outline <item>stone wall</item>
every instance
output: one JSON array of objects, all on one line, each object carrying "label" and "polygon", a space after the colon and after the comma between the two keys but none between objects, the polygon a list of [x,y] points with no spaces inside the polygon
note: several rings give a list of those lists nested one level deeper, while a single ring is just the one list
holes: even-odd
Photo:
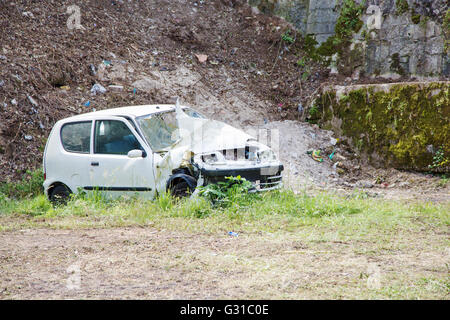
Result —
[{"label": "stone wall", "polygon": [[316,122],[326,129],[331,129],[341,138],[360,151],[361,157],[366,159],[375,166],[385,166],[423,171],[450,172],[450,81],[441,82],[415,82],[346,86],[337,86],[326,88],[314,103],[315,109],[319,111],[309,115],[309,121]]},{"label": "stone wall", "polygon": [[[443,20],[448,8],[448,0],[365,0],[355,0],[356,3],[364,3],[363,15],[359,18],[364,22],[363,28],[353,37],[352,49],[356,49],[358,55],[362,55],[363,64],[353,66],[356,73],[393,78],[398,78],[402,75],[424,77],[450,77],[450,58],[445,45],[445,41],[450,32],[443,24]],[[277,15],[283,17],[305,35],[311,35],[315,37],[319,45],[335,34],[334,29],[342,7],[343,0],[249,0],[249,3],[264,13]]]}]

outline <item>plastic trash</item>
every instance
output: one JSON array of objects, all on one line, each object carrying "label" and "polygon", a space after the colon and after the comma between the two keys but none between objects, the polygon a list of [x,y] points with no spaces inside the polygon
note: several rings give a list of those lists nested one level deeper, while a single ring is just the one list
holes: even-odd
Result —
[{"label": "plastic trash", "polygon": [[87,101],[84,105],[85,107],[89,107],[90,105],[90,101]]},{"label": "plastic trash", "polygon": [[238,233],[237,233],[230,231],[229,230],[228,235],[236,237],[238,237]]},{"label": "plastic trash", "polygon": [[322,162],[323,160],[322,156],[320,154],[321,151],[319,150],[314,150],[310,151],[307,151],[307,154],[310,154],[311,156],[315,161]]},{"label": "plastic trash", "polygon": [[91,93],[94,95],[96,95],[98,93],[102,94],[106,92],[106,89],[101,85],[96,83],[96,85],[95,83],[91,89]]},{"label": "plastic trash", "polygon": [[329,159],[332,160],[336,151],[335,150],[329,155]]}]

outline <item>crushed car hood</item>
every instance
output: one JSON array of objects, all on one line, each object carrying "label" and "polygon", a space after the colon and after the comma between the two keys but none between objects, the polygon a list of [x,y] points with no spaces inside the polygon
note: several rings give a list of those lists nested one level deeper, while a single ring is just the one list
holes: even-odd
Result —
[{"label": "crushed car hood", "polygon": [[180,147],[184,147],[196,154],[212,152],[219,150],[242,148],[251,140],[257,140],[243,131],[219,121],[208,119],[191,117],[184,113],[180,106],[177,104],[176,109],[179,134],[180,139],[170,148]]}]

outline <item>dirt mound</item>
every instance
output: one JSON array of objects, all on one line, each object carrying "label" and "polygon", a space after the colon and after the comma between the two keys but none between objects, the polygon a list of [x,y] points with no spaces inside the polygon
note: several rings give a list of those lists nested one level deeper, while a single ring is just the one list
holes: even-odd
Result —
[{"label": "dirt mound", "polygon": [[[0,154],[1,180],[16,178],[27,169],[39,166],[46,139],[53,124],[59,119],[79,113],[126,105],[173,102],[175,96],[180,96],[184,102],[197,106],[212,117],[242,125],[261,123],[266,119],[281,119],[295,116],[300,97],[308,97],[319,85],[320,67],[311,65],[312,83],[302,84],[298,79],[298,61],[301,44],[300,39],[292,45],[283,41],[280,36],[291,27],[281,19],[256,14],[242,1],[109,1],[105,2],[83,1],[75,9],[56,1],[0,2],[1,45],[0,56]],[[96,82],[108,90],[103,94],[92,95],[91,88]],[[158,85],[143,88],[138,85],[149,78]],[[77,20],[74,16],[78,11],[80,15],[80,27],[68,28]],[[206,63],[200,63],[195,54],[207,55]],[[178,84],[171,88],[175,78]]]}]

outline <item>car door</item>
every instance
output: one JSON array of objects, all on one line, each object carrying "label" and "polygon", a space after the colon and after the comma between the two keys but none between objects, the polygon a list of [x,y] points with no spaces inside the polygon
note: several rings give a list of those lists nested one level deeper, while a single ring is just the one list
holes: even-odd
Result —
[{"label": "car door", "polygon": [[[148,198],[152,198],[155,193],[153,166],[153,159],[151,151],[127,119],[120,117],[106,117],[101,119],[96,119],[94,124],[92,133],[93,139],[90,164],[89,167],[89,185],[84,188],[88,192],[95,190],[99,190],[109,198],[115,198],[122,195],[135,196]],[[137,149],[143,150],[144,157],[132,158],[128,157],[128,152]]]},{"label": "car door", "polygon": [[87,170],[90,158],[92,122],[91,120],[77,121],[67,122],[52,132],[50,140],[46,149],[47,159],[45,164],[48,182],[48,184],[52,183],[56,181],[64,183],[70,188],[72,192],[76,192],[81,188],[88,183],[88,179]]}]

